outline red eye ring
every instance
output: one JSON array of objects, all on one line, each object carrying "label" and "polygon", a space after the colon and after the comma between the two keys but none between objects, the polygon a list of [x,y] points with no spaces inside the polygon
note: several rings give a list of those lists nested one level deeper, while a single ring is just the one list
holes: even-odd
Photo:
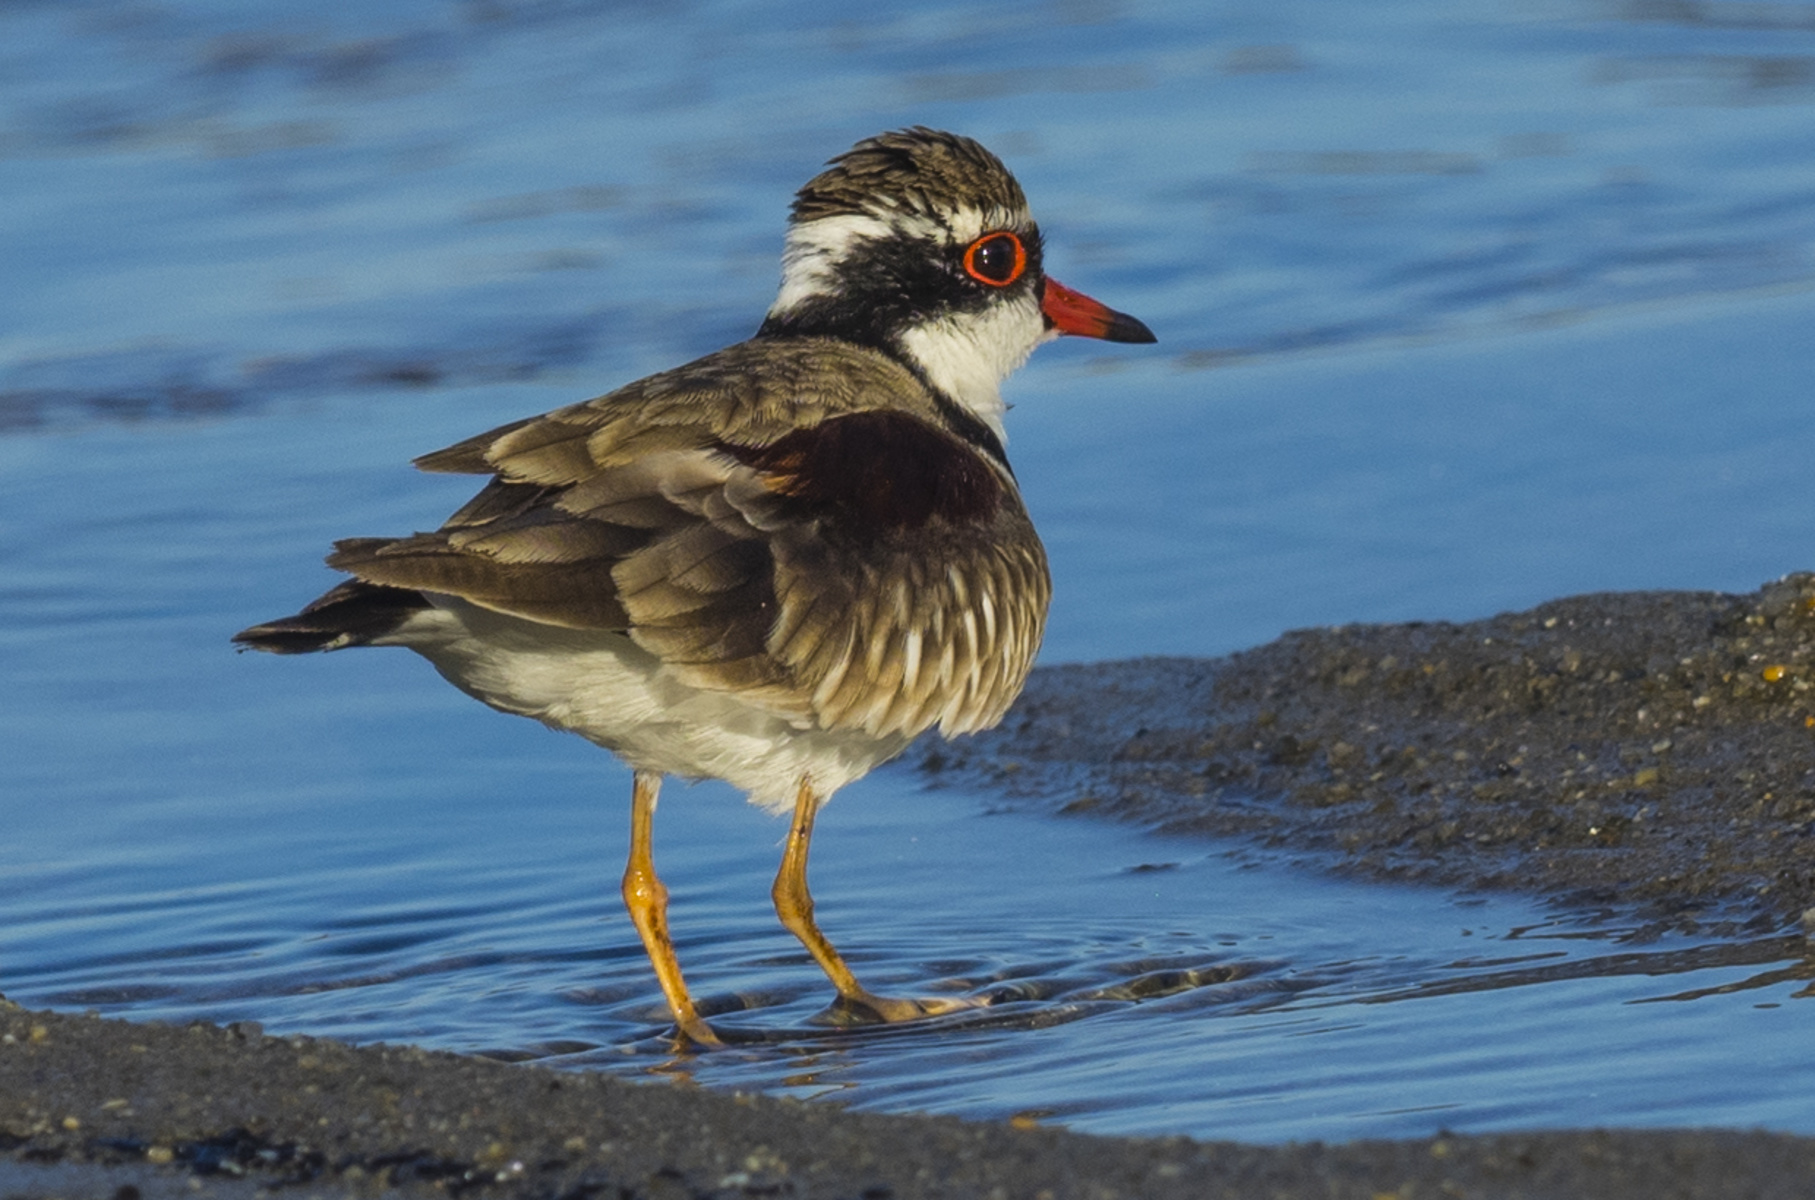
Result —
[{"label": "red eye ring", "polygon": [[1027,261],[1026,249],[1020,237],[1010,231],[997,231],[980,236],[965,251],[963,262],[968,276],[990,287],[1006,287],[1018,280],[1025,272]]}]

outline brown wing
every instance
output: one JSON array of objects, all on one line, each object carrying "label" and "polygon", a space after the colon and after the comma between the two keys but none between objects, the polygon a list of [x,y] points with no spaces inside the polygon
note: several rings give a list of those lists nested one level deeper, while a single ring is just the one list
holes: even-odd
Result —
[{"label": "brown wing", "polygon": [[895,410],[841,416],[761,446],[731,449],[731,456],[755,470],[763,492],[755,497],[734,496],[754,524],[769,531],[779,612],[767,642],[770,655],[810,695],[812,709],[824,725],[915,734],[937,722],[949,734],[990,727],[1018,694],[1040,642],[1051,591],[1046,559],[1010,477],[975,448],[933,424]]},{"label": "brown wing", "polygon": [[437,532],[396,540],[343,542],[329,563],[371,583],[456,595],[484,607],[559,626],[623,631],[697,687],[740,690],[804,721],[877,733],[917,732],[938,720],[950,732],[992,725],[1017,692],[1039,641],[1049,588],[1043,554],[1006,473],[934,422],[923,389],[892,360],[834,342],[764,343],[759,364],[747,344],[593,401],[494,431],[419,460],[427,470],[491,471],[495,478]]}]

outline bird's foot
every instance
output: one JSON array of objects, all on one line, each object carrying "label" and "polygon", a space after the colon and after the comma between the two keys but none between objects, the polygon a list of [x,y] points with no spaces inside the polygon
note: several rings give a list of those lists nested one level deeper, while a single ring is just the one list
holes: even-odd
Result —
[{"label": "bird's foot", "polygon": [[690,1020],[678,1020],[676,1026],[677,1040],[683,1046],[703,1050],[723,1049],[725,1043],[704,1020],[696,1015]]},{"label": "bird's foot", "polygon": [[840,994],[822,1016],[829,1023],[844,1026],[902,1023],[968,1009],[987,1006],[989,1000],[979,997],[886,997],[864,991],[854,994]]}]

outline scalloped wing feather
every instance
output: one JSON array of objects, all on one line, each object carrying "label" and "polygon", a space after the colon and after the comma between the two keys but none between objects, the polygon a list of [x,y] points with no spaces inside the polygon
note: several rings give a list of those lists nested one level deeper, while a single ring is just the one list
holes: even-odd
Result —
[{"label": "scalloped wing feather", "polygon": [[426,471],[491,471],[495,478],[436,533],[342,543],[329,563],[372,583],[457,596],[489,609],[563,627],[623,631],[692,687],[741,693],[801,722],[882,736],[913,735],[936,723],[948,735],[994,725],[1017,693],[1037,650],[1050,590],[1043,553],[1008,474],[939,424],[929,395],[897,362],[845,344],[804,340],[778,355],[776,343],[745,344],[591,401],[495,430],[417,460]]}]

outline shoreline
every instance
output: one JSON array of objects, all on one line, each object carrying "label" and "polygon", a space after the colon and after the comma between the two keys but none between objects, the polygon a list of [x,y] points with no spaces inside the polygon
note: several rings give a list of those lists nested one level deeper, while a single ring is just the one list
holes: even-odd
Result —
[{"label": "shoreline", "polygon": [[393,1046],[356,1047],[307,1037],[269,1037],[249,1023],[181,1027],[22,1010],[10,1005],[0,1012],[0,1189],[8,1196],[248,1196],[278,1189],[297,1196],[444,1195],[689,1198],[752,1196],[899,1198],[916,1197],[1086,1198],[1325,1198],[1462,1195],[1482,1197],[1802,1197],[1815,1171],[1815,1139],[1763,1132],[1691,1130],[1542,1132],[1278,1146],[1168,1138],[1108,1138],[1017,1123],[847,1112],[832,1105],[623,1080]]},{"label": "shoreline", "polygon": [[[1800,574],[1745,595],[1658,592],[1574,597],[1477,622],[1345,627],[1293,632],[1268,645],[1218,660],[1157,659],[1040,669],[1003,729],[956,744],[918,747],[918,767],[934,779],[962,779],[1030,809],[1142,823],[1173,834],[1230,837],[1355,875],[1527,892],[1569,903],[1628,906],[1660,927],[1748,938],[1795,928],[1815,903],[1815,575]],[[538,1197],[1046,1197],[1608,1197],[1802,1197],[1815,1173],[1815,1138],[1753,1130],[1578,1130],[1286,1145],[1093,1136],[1029,1123],[848,1112],[830,1103],[713,1092],[402,1047],[266,1036],[256,1024],[174,1026],[25,1010],[0,1001],[0,1195],[142,1199],[170,1196],[456,1194]]]},{"label": "shoreline", "polygon": [[1572,597],[1468,623],[1420,622],[1293,631],[1266,645],[1216,660],[1160,658],[1039,669],[1002,727],[959,743],[919,745],[919,768],[933,779],[960,779],[1026,809],[1141,823],[1164,833],[1232,837],[1355,876],[1527,893],[1572,905],[1628,908],[1663,928],[1730,934],[1792,929],[1815,907],[1815,574],[1799,572],[1744,595],[1698,592],[1612,593]]}]

